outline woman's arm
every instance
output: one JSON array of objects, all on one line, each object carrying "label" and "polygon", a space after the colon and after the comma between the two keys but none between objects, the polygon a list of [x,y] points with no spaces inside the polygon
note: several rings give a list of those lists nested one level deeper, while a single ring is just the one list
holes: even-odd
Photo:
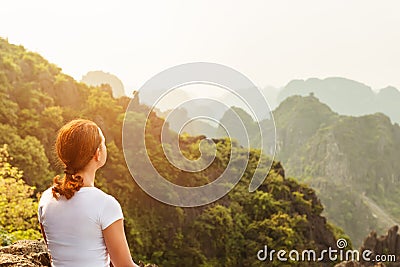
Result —
[{"label": "woman's arm", "polygon": [[47,244],[48,246],[46,237],[42,223],[40,223],[41,232],[43,237],[47,247]]},{"label": "woman's arm", "polygon": [[103,234],[106,246],[112,262],[113,266],[118,267],[140,267],[134,263],[131,257],[124,230],[123,221],[122,219],[116,221],[109,226],[103,230]]}]

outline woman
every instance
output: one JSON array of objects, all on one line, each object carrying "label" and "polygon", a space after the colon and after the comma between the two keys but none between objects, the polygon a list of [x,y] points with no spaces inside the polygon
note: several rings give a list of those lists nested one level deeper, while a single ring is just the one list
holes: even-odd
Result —
[{"label": "woman", "polygon": [[115,267],[128,267],[137,266],[131,258],[123,227],[123,214],[120,205],[115,198],[105,193],[94,186],[95,174],[97,170],[105,164],[107,156],[104,136],[100,128],[92,121],[79,119],[71,121],[61,128],[58,134],[55,146],[57,154],[65,169],[64,179],[54,178],[54,185],[43,193],[40,200],[38,212],[41,229],[52,259],[52,266],[59,267],[101,267],[110,266],[110,260]]}]

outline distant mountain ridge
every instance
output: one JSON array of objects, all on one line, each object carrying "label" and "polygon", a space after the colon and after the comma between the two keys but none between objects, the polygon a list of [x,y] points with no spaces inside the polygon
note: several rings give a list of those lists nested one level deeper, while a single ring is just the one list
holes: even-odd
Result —
[{"label": "distant mountain ridge", "polygon": [[82,82],[90,86],[99,86],[103,84],[107,84],[111,87],[113,96],[116,98],[120,97],[125,96],[125,91],[124,86],[121,80],[116,76],[112,74],[104,72],[105,71],[91,71],[82,77],[81,83]]},{"label": "distant mountain ridge", "polygon": [[278,94],[278,102],[281,102],[289,96],[296,95],[306,96],[312,93],[322,102],[327,104],[334,111],[340,114],[357,116],[381,112],[390,117],[393,122],[400,123],[400,114],[398,106],[400,105],[400,91],[394,87],[390,86],[382,89],[376,93],[368,86],[362,83],[349,79],[338,77],[331,77],[323,79],[313,78],[305,80],[294,80],[288,83]]},{"label": "distant mountain ridge", "polygon": [[[295,95],[304,96],[313,95],[328,106],[332,111],[342,115],[359,116],[373,114],[379,112],[388,116],[392,122],[400,123],[400,91],[394,87],[389,86],[378,91],[374,91],[368,86],[364,84],[350,79],[338,77],[332,77],[323,79],[312,78],[305,80],[293,80],[284,87],[280,89],[269,86],[259,89],[265,97],[269,104],[271,110],[276,109],[287,98]],[[194,122],[191,127],[184,130],[193,135],[200,134],[204,134],[210,137],[217,137],[221,136],[217,130],[213,131],[211,126],[206,123],[200,123]],[[227,93],[217,99],[222,103],[230,105],[242,110],[248,113],[246,105],[231,94]],[[212,118],[220,118],[221,123],[228,109],[216,109]],[[191,114],[190,110],[180,107],[181,116],[180,121],[185,121],[189,119]],[[147,95],[152,95],[152,92],[140,92],[145,97],[141,98],[143,103],[149,104]],[[192,108],[197,110],[204,109],[208,110],[208,107],[197,103]],[[177,131],[181,130],[172,123],[171,128]],[[252,108],[260,109],[264,107],[258,105]],[[158,113],[164,118],[169,111],[163,114]],[[265,121],[266,117],[261,117],[260,122]],[[245,91],[237,91],[239,95]],[[185,97],[190,98],[187,94]]]}]

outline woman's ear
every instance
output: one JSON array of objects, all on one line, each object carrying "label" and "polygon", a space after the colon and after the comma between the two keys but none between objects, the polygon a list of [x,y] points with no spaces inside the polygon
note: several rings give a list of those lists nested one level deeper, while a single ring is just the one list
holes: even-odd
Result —
[{"label": "woman's ear", "polygon": [[95,155],[94,154],[95,161],[100,161],[100,152],[101,154],[100,149],[101,148],[97,148]]}]

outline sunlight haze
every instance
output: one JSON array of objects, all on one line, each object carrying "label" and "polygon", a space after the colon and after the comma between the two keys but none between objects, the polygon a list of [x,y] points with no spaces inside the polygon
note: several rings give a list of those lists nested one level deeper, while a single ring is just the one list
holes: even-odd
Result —
[{"label": "sunlight haze", "polygon": [[237,1],[56,1],[45,0],[41,1],[7,1],[0,10],[0,36],[8,39],[11,43],[23,45],[28,49],[39,53],[79,81],[88,71],[101,70],[114,74],[122,80],[129,95],[154,75],[165,69],[179,64],[198,61],[214,62],[229,66],[243,73],[261,88],[270,85],[281,88],[293,79],[322,78],[334,76],[344,77],[362,82],[376,90],[390,85],[400,88],[400,30],[399,1],[393,1]]}]

